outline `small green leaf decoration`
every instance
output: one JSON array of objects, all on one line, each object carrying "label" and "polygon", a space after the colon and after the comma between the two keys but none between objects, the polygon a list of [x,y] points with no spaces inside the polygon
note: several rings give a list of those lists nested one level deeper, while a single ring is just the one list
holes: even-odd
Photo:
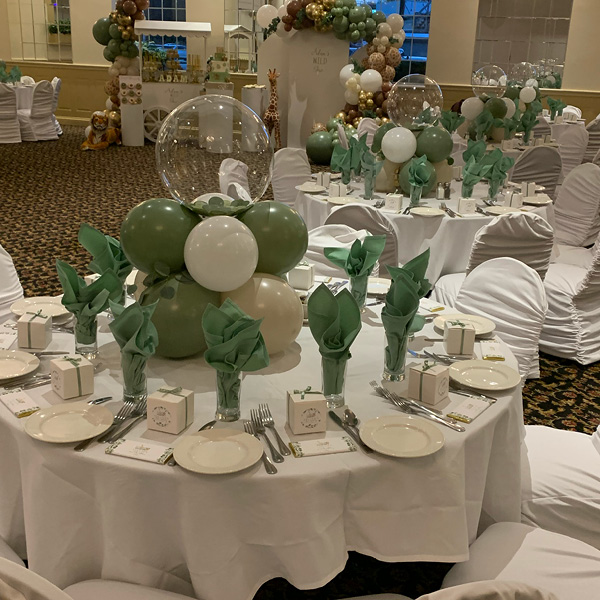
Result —
[{"label": "small green leaf decoration", "polygon": [[239,199],[234,199],[228,200],[217,196],[209,198],[208,202],[197,200],[187,206],[191,210],[196,213],[206,217],[215,216],[237,216],[248,210],[254,203]]}]

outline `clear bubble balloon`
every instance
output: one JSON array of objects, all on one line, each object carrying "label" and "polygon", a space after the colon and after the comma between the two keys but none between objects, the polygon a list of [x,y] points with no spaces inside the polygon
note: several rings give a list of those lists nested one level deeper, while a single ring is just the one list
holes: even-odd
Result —
[{"label": "clear bubble balloon", "polygon": [[185,102],[170,113],[163,123],[157,137],[156,146],[156,162],[159,175],[172,196],[183,204],[190,204],[201,195],[220,191],[219,171],[224,160],[233,159],[225,163],[237,182],[248,188],[250,197],[255,201],[262,197],[270,181],[270,167],[273,151],[265,125],[256,113],[239,101],[229,96],[215,95],[205,95]]},{"label": "clear bubble balloon", "polygon": [[510,79],[515,81],[522,85],[524,85],[527,80],[532,79],[536,79],[538,75],[537,70],[533,64],[529,62],[521,62],[513,65],[510,71]]},{"label": "clear bubble balloon", "polygon": [[486,65],[475,72],[472,77],[472,86],[474,94],[483,100],[491,98],[499,98],[503,96],[506,90],[507,84],[507,76],[503,69],[495,65]]},{"label": "clear bubble balloon", "polygon": [[443,107],[443,95],[440,87],[433,79],[421,74],[413,74],[404,77],[396,82],[390,91],[387,100],[387,112],[392,121],[399,126],[410,127],[415,119],[425,110],[429,108],[435,114],[440,114]]}]

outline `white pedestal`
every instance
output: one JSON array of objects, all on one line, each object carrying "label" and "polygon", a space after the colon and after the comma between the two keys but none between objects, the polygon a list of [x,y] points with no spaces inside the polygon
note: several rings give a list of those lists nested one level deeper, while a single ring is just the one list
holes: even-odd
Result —
[{"label": "white pedestal", "polygon": [[[261,119],[268,105],[268,91],[266,87],[262,86],[244,86],[242,89],[242,103],[252,109]],[[241,147],[243,151],[256,151],[256,127],[251,120],[242,119],[242,132]]]},{"label": "white pedestal", "polygon": [[[123,146],[144,146],[144,127],[143,102],[138,104],[131,104],[121,100],[121,134]],[[141,77],[137,76],[120,76],[119,83],[127,85],[128,89],[142,83]]]}]

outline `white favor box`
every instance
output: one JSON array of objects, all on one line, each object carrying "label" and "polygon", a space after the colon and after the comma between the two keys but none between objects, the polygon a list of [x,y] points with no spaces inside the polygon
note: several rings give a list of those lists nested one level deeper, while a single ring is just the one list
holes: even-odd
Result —
[{"label": "white favor box", "polygon": [[300,390],[287,391],[287,420],[291,431],[295,435],[324,432],[326,431],[327,417],[327,403],[325,398],[321,392],[313,392],[307,393]]},{"label": "white favor box", "polygon": [[555,118],[554,123],[557,124],[563,123],[564,121],[565,120],[563,115],[556,115]]},{"label": "white favor box", "polygon": [[302,262],[292,269],[288,274],[288,282],[291,287],[298,290],[308,291],[314,284],[314,265],[306,262]]},{"label": "white favor box", "polygon": [[172,434],[179,434],[194,421],[194,391],[178,388],[161,388],[147,397],[147,425],[148,429],[159,431]]},{"label": "white favor box", "polygon": [[547,143],[553,143],[552,134],[546,134],[544,137],[544,142]]},{"label": "white favor box", "polygon": [[26,313],[20,317],[17,323],[18,344],[20,348],[41,349],[45,349],[52,339],[52,318],[48,315],[33,313]]},{"label": "white favor box", "polygon": [[403,194],[387,194],[385,198],[385,203],[384,208],[389,211],[398,212],[402,209],[403,201]]},{"label": "white favor box", "polygon": [[504,196],[504,206],[516,208],[522,207],[523,203],[523,194],[519,192],[512,192],[508,191]]},{"label": "white favor box", "polygon": [[329,197],[341,197],[347,195],[347,188],[346,184],[339,182],[341,183],[330,183],[329,188]]},{"label": "white favor box", "polygon": [[60,396],[64,400],[90,394],[94,392],[94,366],[90,361],[79,355],[73,354],[54,359],[50,361],[51,382],[53,391]]},{"label": "white favor box", "polygon": [[535,138],[535,146],[542,146],[544,144],[544,140],[540,137],[541,138]]},{"label": "white favor box", "polygon": [[461,166],[454,166],[452,167],[453,179],[457,180],[461,179],[462,175],[463,167]]},{"label": "white favor box", "polygon": [[472,324],[468,323],[462,323],[459,319],[453,320],[447,319],[444,323],[444,346],[447,354],[473,356],[475,337],[475,330]]},{"label": "white favor box", "polygon": [[545,117],[550,117],[551,113],[549,109],[543,109],[542,112],[542,116]]},{"label": "white favor box", "polygon": [[329,187],[329,186],[331,182],[331,173],[327,172],[319,172],[316,176],[316,183],[325,187]]},{"label": "white favor box", "polygon": [[429,405],[434,406],[447,397],[449,389],[449,370],[447,366],[437,364],[433,365],[428,364],[411,367],[409,370],[409,380],[408,397]]},{"label": "white favor box", "polygon": [[461,198],[459,199],[457,211],[460,214],[472,214],[476,212],[476,208],[477,204],[475,198]]}]

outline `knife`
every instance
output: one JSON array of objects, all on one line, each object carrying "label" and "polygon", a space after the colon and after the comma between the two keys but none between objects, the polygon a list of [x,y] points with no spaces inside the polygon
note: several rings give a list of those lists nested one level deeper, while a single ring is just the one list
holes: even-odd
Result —
[{"label": "knife", "polygon": [[360,438],[358,434],[347,424],[332,410],[330,410],[329,414],[334,422],[344,429],[361,448],[367,453],[371,453],[374,451],[366,445]]}]

